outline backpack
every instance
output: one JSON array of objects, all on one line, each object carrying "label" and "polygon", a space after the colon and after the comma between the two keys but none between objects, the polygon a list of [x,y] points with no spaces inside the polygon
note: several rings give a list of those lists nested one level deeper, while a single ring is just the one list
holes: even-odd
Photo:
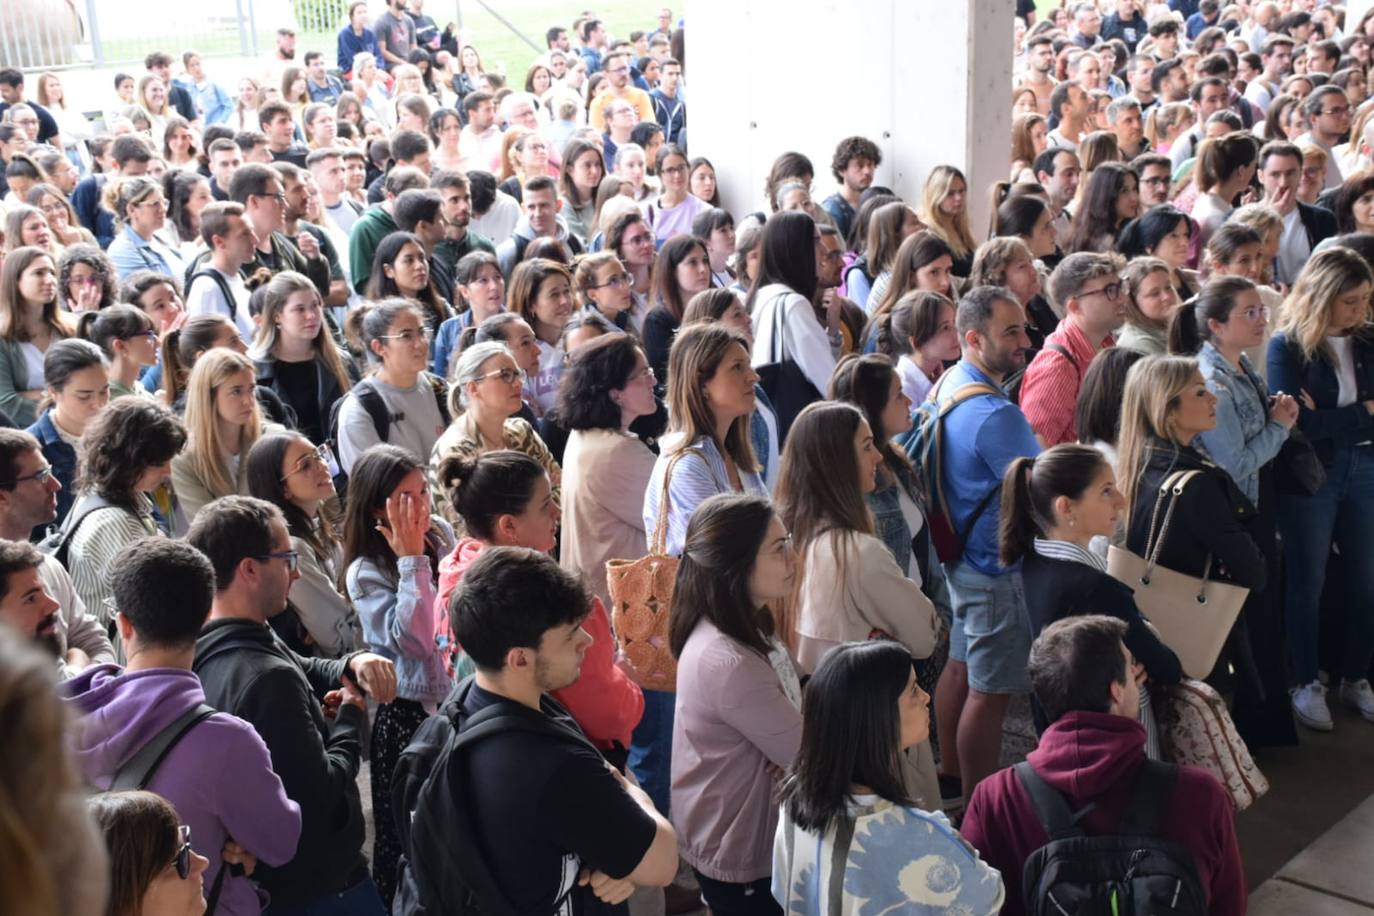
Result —
[{"label": "backpack", "polygon": [[[512,703],[498,702],[470,715],[465,706],[475,682],[471,676],[455,687],[438,714],[426,719],[396,762],[390,789],[392,810],[402,854],[398,864],[397,888],[392,912],[397,916],[517,916],[481,855],[481,836],[466,800],[454,790],[463,783],[457,776],[463,766],[462,751],[489,735],[523,730],[596,750],[585,738],[548,718]],[[556,913],[561,901],[550,909]]]},{"label": "backpack", "polygon": [[925,480],[925,491],[932,496],[926,522],[939,559],[943,564],[958,561],[974,525],[1001,491],[1000,480],[979,503],[961,530],[954,529],[942,480],[942,430],[945,417],[962,403],[975,397],[987,395],[1003,397],[1002,390],[984,382],[972,382],[961,386],[949,397],[940,397],[940,385],[935,386],[927,400],[917,408],[917,422],[902,443],[916,471]]},{"label": "backpack", "polygon": [[[371,378],[364,378],[355,384],[349,393],[338,399],[331,407],[328,419],[328,439],[337,448],[339,423],[342,406],[351,394],[370,417],[380,441],[388,442],[391,423],[403,419],[405,415],[393,415]],[[436,402],[443,423],[446,427],[452,422],[448,404],[448,386],[444,380],[428,372],[422,372],[420,377],[429,382],[434,391]]]},{"label": "backpack", "polygon": [[[1026,365],[1007,376],[1001,387],[1011,401],[1019,405],[1019,398],[1025,375],[1029,367],[1030,360]],[[1081,383],[1082,371],[1068,350],[1060,344],[1047,341],[1044,345],[1043,350],[1051,350],[1060,354],[1074,367]]]},{"label": "backpack", "polygon": [[64,568],[69,568],[69,552],[71,542],[83,521],[90,515],[101,509],[115,507],[114,504],[95,494],[86,494],[79,497],[69,511],[61,526],[47,534],[37,545],[42,552],[52,555]]},{"label": "backpack", "polygon": [[1093,803],[1074,813],[1064,796],[1047,783],[1026,761],[1014,768],[1050,841],[1027,858],[1023,871],[1023,898],[1027,916],[1059,916],[1068,912],[1081,916],[1187,916],[1207,914],[1206,897],[1190,850],[1159,835],[1159,821],[1172,793],[1178,770],[1175,766],[1147,759],[1143,762],[1129,807],[1115,834],[1087,836],[1079,825],[1080,820],[1097,806]]},{"label": "backpack", "polygon": [[237,301],[225,277],[217,270],[209,268],[194,270],[187,275],[184,289],[189,293],[192,284],[197,278],[206,277],[211,279],[217,286],[226,303],[231,321],[237,324]]}]

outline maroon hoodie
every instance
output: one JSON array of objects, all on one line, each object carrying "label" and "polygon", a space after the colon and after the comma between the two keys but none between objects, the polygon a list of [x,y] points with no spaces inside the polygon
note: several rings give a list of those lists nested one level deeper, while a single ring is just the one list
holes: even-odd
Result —
[{"label": "maroon hoodie", "polygon": [[[1027,757],[1037,774],[1065,796],[1074,811],[1093,801],[1099,806],[1081,822],[1089,835],[1114,832],[1129,802],[1144,755],[1146,732],[1137,721],[1111,714],[1072,711],[1059,719],[1041,735],[1039,747]],[[1221,785],[1209,773],[1194,767],[1181,767],[1160,826],[1163,837],[1191,851],[1212,916],[1244,916],[1247,894],[1242,862],[1234,830],[1232,802]],[[978,784],[971,797],[960,832],[1002,876],[1007,890],[1002,916],[1019,916],[1024,913],[1022,883],[1024,863],[1032,852],[1050,842],[1013,768],[1002,770]]]}]

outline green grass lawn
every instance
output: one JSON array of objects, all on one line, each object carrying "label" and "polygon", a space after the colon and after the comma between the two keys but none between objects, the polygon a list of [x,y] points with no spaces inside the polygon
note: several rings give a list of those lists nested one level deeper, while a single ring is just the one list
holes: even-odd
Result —
[{"label": "green grass lawn", "polygon": [[[547,0],[488,0],[488,4],[539,48],[532,47],[475,0],[442,1],[430,0],[424,10],[442,27],[457,20],[461,10],[462,28],[479,52],[488,71],[505,73],[512,86],[523,87],[524,76],[534,59],[544,51],[544,32],[554,24],[570,27],[574,15],[593,5],[613,37],[627,37],[632,30],[652,29],[661,4],[646,0],[614,0],[593,4],[582,2],[551,2]],[[241,42],[236,26],[226,22],[223,26],[194,37],[157,34],[156,29],[134,39],[105,41],[103,54],[107,62],[139,61],[152,49],[185,48],[189,42],[205,55],[239,55]],[[298,30],[298,57],[308,50],[323,50],[332,66],[334,60],[337,29],[324,31]],[[266,4],[277,0],[258,2],[258,51],[265,56],[275,43],[275,29],[264,25],[263,14]]]}]

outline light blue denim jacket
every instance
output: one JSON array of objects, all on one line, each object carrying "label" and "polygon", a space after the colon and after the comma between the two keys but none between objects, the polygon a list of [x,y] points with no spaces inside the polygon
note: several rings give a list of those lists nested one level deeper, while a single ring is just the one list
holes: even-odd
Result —
[{"label": "light blue denim jacket", "polygon": [[433,708],[445,698],[452,685],[445,667],[443,656],[436,643],[436,596],[429,556],[399,557],[398,566],[399,582],[369,559],[359,558],[349,565],[346,578],[347,592],[362,623],[365,640],[369,649],[394,663],[397,677],[397,696]]},{"label": "light blue denim jacket", "polygon": [[1269,418],[1267,402],[1267,385],[1259,378],[1242,353],[1239,370],[1230,365],[1211,343],[1207,341],[1198,353],[1199,366],[1208,388],[1217,398],[1215,429],[1200,434],[1200,440],[1208,455],[1233,478],[1238,487],[1252,503],[1257,503],[1259,494],[1259,469],[1277,456],[1289,432],[1276,421]]}]

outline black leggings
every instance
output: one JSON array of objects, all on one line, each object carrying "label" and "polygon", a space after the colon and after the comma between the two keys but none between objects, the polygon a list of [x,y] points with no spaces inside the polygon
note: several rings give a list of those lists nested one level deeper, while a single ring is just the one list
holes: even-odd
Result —
[{"label": "black leggings", "polygon": [[372,865],[374,879],[389,913],[397,882],[397,868],[401,850],[391,806],[391,785],[393,773],[400,756],[428,715],[420,703],[398,698],[392,702],[379,707],[375,718],[371,747],[371,789],[375,830]]},{"label": "black leggings", "polygon": [[709,878],[694,868],[693,871],[701,888],[702,896],[713,916],[783,916],[783,910],[771,894],[771,878],[764,878],[748,883],[728,883]]}]

